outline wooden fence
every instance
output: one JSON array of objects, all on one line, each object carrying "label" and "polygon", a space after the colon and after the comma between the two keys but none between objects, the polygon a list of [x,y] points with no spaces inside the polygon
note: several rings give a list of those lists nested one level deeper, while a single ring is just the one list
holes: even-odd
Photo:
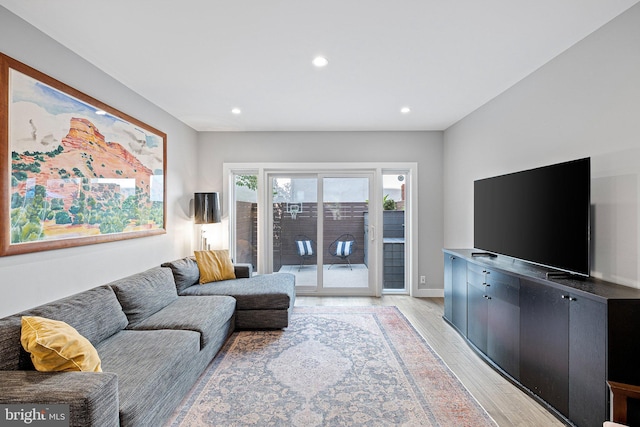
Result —
[{"label": "wooden fence", "polygon": [[[273,242],[274,271],[278,271],[282,265],[296,265],[300,263],[300,258],[297,254],[295,242],[297,236],[302,235],[306,236],[315,242],[317,234],[317,224],[318,208],[317,203],[302,203],[300,212],[296,214],[294,219],[291,213],[287,212],[287,203],[276,203],[273,207]],[[324,232],[323,247],[325,264],[336,263],[343,263],[341,259],[330,256],[328,252],[329,245],[341,235],[346,233],[354,235],[357,246],[356,253],[350,258],[352,263],[359,264],[364,263],[364,214],[368,208],[367,203],[324,203]],[[256,263],[257,233],[257,210],[254,203],[242,202],[236,203],[237,226],[236,230],[238,253],[237,262],[251,262],[255,267]],[[305,262],[309,264],[314,264],[318,261],[315,256]],[[316,243],[315,250],[319,250]]]}]

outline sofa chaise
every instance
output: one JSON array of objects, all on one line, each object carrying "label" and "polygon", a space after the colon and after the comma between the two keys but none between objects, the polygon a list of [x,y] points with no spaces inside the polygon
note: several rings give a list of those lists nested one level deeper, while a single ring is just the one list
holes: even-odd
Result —
[{"label": "sofa chaise", "polygon": [[[195,275],[192,263],[185,259],[169,263],[173,268],[159,266],[93,289],[0,319],[0,404],[68,404],[70,408],[70,426],[158,426],[165,422],[238,325],[237,319],[242,318],[241,327],[274,328],[286,327],[294,301],[295,284],[292,275],[265,275],[252,278],[250,268],[239,266],[235,270],[247,277],[210,284],[185,286],[185,275]],[[35,316],[62,321],[74,328],[94,346],[100,358],[102,372],[36,372],[29,354],[21,346],[21,321],[24,316]]]},{"label": "sofa chaise", "polygon": [[233,296],[236,300],[236,329],[277,329],[287,327],[288,323],[295,301],[295,275],[287,273],[279,273],[253,276],[251,264],[238,264],[234,265],[236,279],[199,284],[200,272],[196,261],[192,256],[161,264],[171,269],[173,273],[178,294],[184,296],[218,295]]}]

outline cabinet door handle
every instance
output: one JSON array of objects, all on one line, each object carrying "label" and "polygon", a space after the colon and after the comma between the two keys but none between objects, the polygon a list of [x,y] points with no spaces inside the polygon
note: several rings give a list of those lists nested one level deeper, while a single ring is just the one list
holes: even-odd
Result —
[{"label": "cabinet door handle", "polygon": [[574,297],[569,297],[569,301],[576,301],[578,300]]},{"label": "cabinet door handle", "polygon": [[561,298],[564,299],[568,299],[571,298],[567,295],[562,295]]},{"label": "cabinet door handle", "polygon": [[454,256],[450,256],[450,260],[454,260],[456,258]]}]

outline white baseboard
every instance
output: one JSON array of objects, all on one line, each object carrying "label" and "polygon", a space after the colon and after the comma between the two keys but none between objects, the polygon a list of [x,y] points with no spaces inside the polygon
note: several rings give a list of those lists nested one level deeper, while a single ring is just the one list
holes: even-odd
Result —
[{"label": "white baseboard", "polygon": [[418,289],[413,291],[411,296],[416,297],[421,297],[425,298],[434,297],[444,297],[444,290],[442,289]]}]

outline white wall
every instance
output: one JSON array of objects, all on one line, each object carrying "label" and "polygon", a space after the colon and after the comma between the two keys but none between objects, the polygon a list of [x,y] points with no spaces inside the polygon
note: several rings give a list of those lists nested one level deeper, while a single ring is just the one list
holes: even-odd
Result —
[{"label": "white wall", "polygon": [[419,191],[418,196],[419,220],[418,275],[426,275],[427,283],[425,289],[442,289],[443,266],[441,249],[443,242],[442,217],[442,132],[239,132],[235,133],[207,132],[199,135],[199,167],[202,186],[201,191],[221,191],[221,197],[224,197],[222,165],[226,162],[272,162],[277,163],[294,162],[418,162]]},{"label": "white wall", "polygon": [[[188,254],[191,250],[192,222],[189,216],[189,202],[196,178],[196,153],[197,133],[162,110],[147,101],[5,9],[0,6],[0,52],[21,61],[166,133],[168,142],[167,159],[167,234],[158,236],[44,252],[4,257],[0,257],[0,316],[4,316],[126,276]],[[149,64],[151,72],[159,64]]]},{"label": "white wall", "polygon": [[592,253],[592,274],[617,283],[640,288],[639,272],[640,212],[638,206],[640,188],[640,3],[571,48],[507,91],[445,131],[444,138],[444,243],[447,248],[473,247],[473,180],[481,178],[588,156],[592,157],[592,210],[593,214]]}]

